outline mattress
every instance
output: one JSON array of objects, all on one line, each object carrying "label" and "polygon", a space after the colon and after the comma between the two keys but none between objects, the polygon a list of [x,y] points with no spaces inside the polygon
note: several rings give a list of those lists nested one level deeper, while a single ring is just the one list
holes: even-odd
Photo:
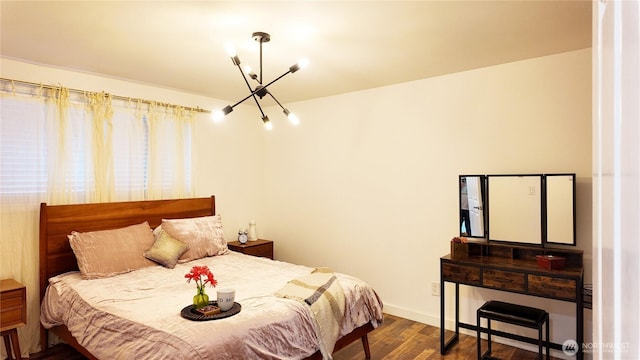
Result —
[{"label": "mattress", "polygon": [[[194,359],[203,358],[230,359],[234,358],[299,359],[307,357],[319,350],[319,340],[315,329],[313,316],[308,306],[298,301],[275,296],[276,292],[293,279],[310,274],[314,268],[245,255],[233,251],[224,255],[208,257],[177,265],[173,270],[157,265],[103,279],[83,280],[78,272],[71,272],[52,277],[41,307],[41,322],[46,329],[64,324],[78,342],[99,359]],[[193,265],[205,265],[210,268],[218,282],[217,288],[232,288],[236,290],[236,300],[242,307],[238,314],[222,319],[203,321],[194,321],[183,318],[180,313],[183,308],[190,305],[196,292],[195,283],[188,284],[185,277]],[[345,274],[335,273],[344,291],[346,302],[344,318],[340,331],[341,336],[367,323],[377,326],[383,319],[383,304],[373,288],[361,280]],[[207,291],[212,301],[216,296],[215,288],[208,287]]]}]

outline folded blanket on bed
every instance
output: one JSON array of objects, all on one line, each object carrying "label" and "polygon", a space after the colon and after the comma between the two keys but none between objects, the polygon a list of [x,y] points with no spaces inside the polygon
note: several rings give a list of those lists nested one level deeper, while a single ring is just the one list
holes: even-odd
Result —
[{"label": "folded blanket on bed", "polygon": [[345,298],[343,290],[334,273],[330,270],[326,268],[317,268],[311,274],[294,279],[290,281],[282,288],[276,292],[276,296],[296,300],[308,305],[315,321],[316,331],[320,343],[319,346],[324,359],[331,359],[333,349],[338,338],[341,326],[343,321],[345,308]]}]

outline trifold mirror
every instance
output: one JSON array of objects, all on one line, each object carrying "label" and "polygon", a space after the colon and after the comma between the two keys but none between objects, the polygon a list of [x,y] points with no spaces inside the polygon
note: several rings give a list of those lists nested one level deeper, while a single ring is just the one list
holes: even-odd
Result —
[{"label": "trifold mirror", "polygon": [[490,241],[497,241],[533,245],[556,244],[575,245],[575,174],[535,174],[513,175],[500,174],[496,175],[459,175],[459,215],[460,236],[486,238]]},{"label": "trifold mirror", "polygon": [[543,222],[542,217],[542,175],[520,175],[516,176],[506,175],[488,175],[487,179],[488,195],[488,239],[498,241],[542,245]]},{"label": "trifold mirror", "polygon": [[461,175],[459,178],[460,199],[459,203],[460,207],[460,217],[459,221],[460,229],[460,235],[468,237],[485,237],[486,221],[485,222],[484,208],[486,192],[486,177],[483,175]]},{"label": "trifold mirror", "polygon": [[576,208],[575,204],[576,198],[576,193],[575,174],[547,174],[545,177],[545,189],[546,193],[545,197],[546,225],[546,243],[576,245],[576,239],[575,235],[576,225]]}]

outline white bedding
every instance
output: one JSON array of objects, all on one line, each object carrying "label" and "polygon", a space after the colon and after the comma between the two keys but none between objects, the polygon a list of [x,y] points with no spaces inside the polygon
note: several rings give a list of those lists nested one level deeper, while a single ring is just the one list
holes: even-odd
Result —
[{"label": "white bedding", "polygon": [[[274,296],[288,281],[310,273],[312,268],[231,252],[225,255],[209,257],[178,265],[172,270],[158,265],[104,279],[82,280],[78,272],[64,274],[52,278],[42,303],[41,322],[47,328],[64,324],[83,347],[100,359],[301,359],[318,351],[318,340],[309,308],[297,301]],[[242,305],[241,312],[229,318],[207,321],[190,321],[179,316],[181,309],[191,304],[196,288],[193,283],[187,284],[184,276],[195,265],[208,265],[218,282],[217,288],[235,288],[236,301]],[[344,335],[369,322],[375,327],[382,321],[382,303],[373,289],[359,279],[338,273],[337,277],[344,290],[346,301],[345,315],[340,334]],[[207,287],[211,301],[215,299],[216,288]]]}]

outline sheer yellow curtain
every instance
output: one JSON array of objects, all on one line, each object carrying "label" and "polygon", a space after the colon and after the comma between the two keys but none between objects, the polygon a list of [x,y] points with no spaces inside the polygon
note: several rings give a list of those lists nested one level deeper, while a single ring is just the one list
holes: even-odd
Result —
[{"label": "sheer yellow curtain", "polygon": [[111,120],[113,130],[111,151],[114,161],[114,173],[115,195],[112,201],[129,201],[146,199],[146,181],[148,145],[147,141],[148,133],[144,117],[141,114],[143,107],[142,101],[130,100],[123,104],[118,104]]},{"label": "sheer yellow curtain", "polygon": [[[66,160],[69,156],[72,149],[72,145],[67,146],[66,141],[66,134],[69,127],[69,118],[68,113],[69,105],[69,94],[68,89],[62,88],[48,89],[48,93],[44,100],[47,105],[47,114],[45,120],[45,128],[48,135],[46,140],[58,150],[48,152],[46,148],[42,149],[48,154],[47,164],[56,164],[56,166],[47,167],[48,173],[46,178],[53,179],[64,179],[69,170],[68,168],[72,162]],[[48,202],[64,203],[71,199],[65,199],[65,195],[70,193],[71,187],[69,183],[65,181],[48,181]]]},{"label": "sheer yellow curtain", "polygon": [[113,111],[111,97],[109,94],[101,93],[92,93],[86,95],[88,99],[87,103],[87,107],[92,117],[92,139],[93,143],[91,147],[93,158],[95,188],[92,192],[92,202],[105,202],[112,201],[115,197],[114,169],[113,158],[113,127],[112,123]]},{"label": "sheer yellow curtain", "polygon": [[149,175],[147,193],[149,199],[180,198],[195,196],[192,160],[191,144],[193,137],[193,126],[194,116],[193,111],[176,106],[171,106],[152,103],[148,108],[147,117],[149,125],[149,166],[148,171]]},{"label": "sheer yellow curtain", "polygon": [[85,164],[90,153],[89,149],[90,143],[84,139],[84,134],[91,131],[90,117],[86,116],[82,102],[71,101],[69,90],[65,88],[60,87],[47,90],[46,96],[42,99],[46,105],[46,116],[43,120],[45,137],[42,146],[42,151],[46,156],[46,202],[50,204],[61,204],[85,202],[89,200],[88,194],[78,189],[87,187],[91,181],[90,168],[78,164]]}]

